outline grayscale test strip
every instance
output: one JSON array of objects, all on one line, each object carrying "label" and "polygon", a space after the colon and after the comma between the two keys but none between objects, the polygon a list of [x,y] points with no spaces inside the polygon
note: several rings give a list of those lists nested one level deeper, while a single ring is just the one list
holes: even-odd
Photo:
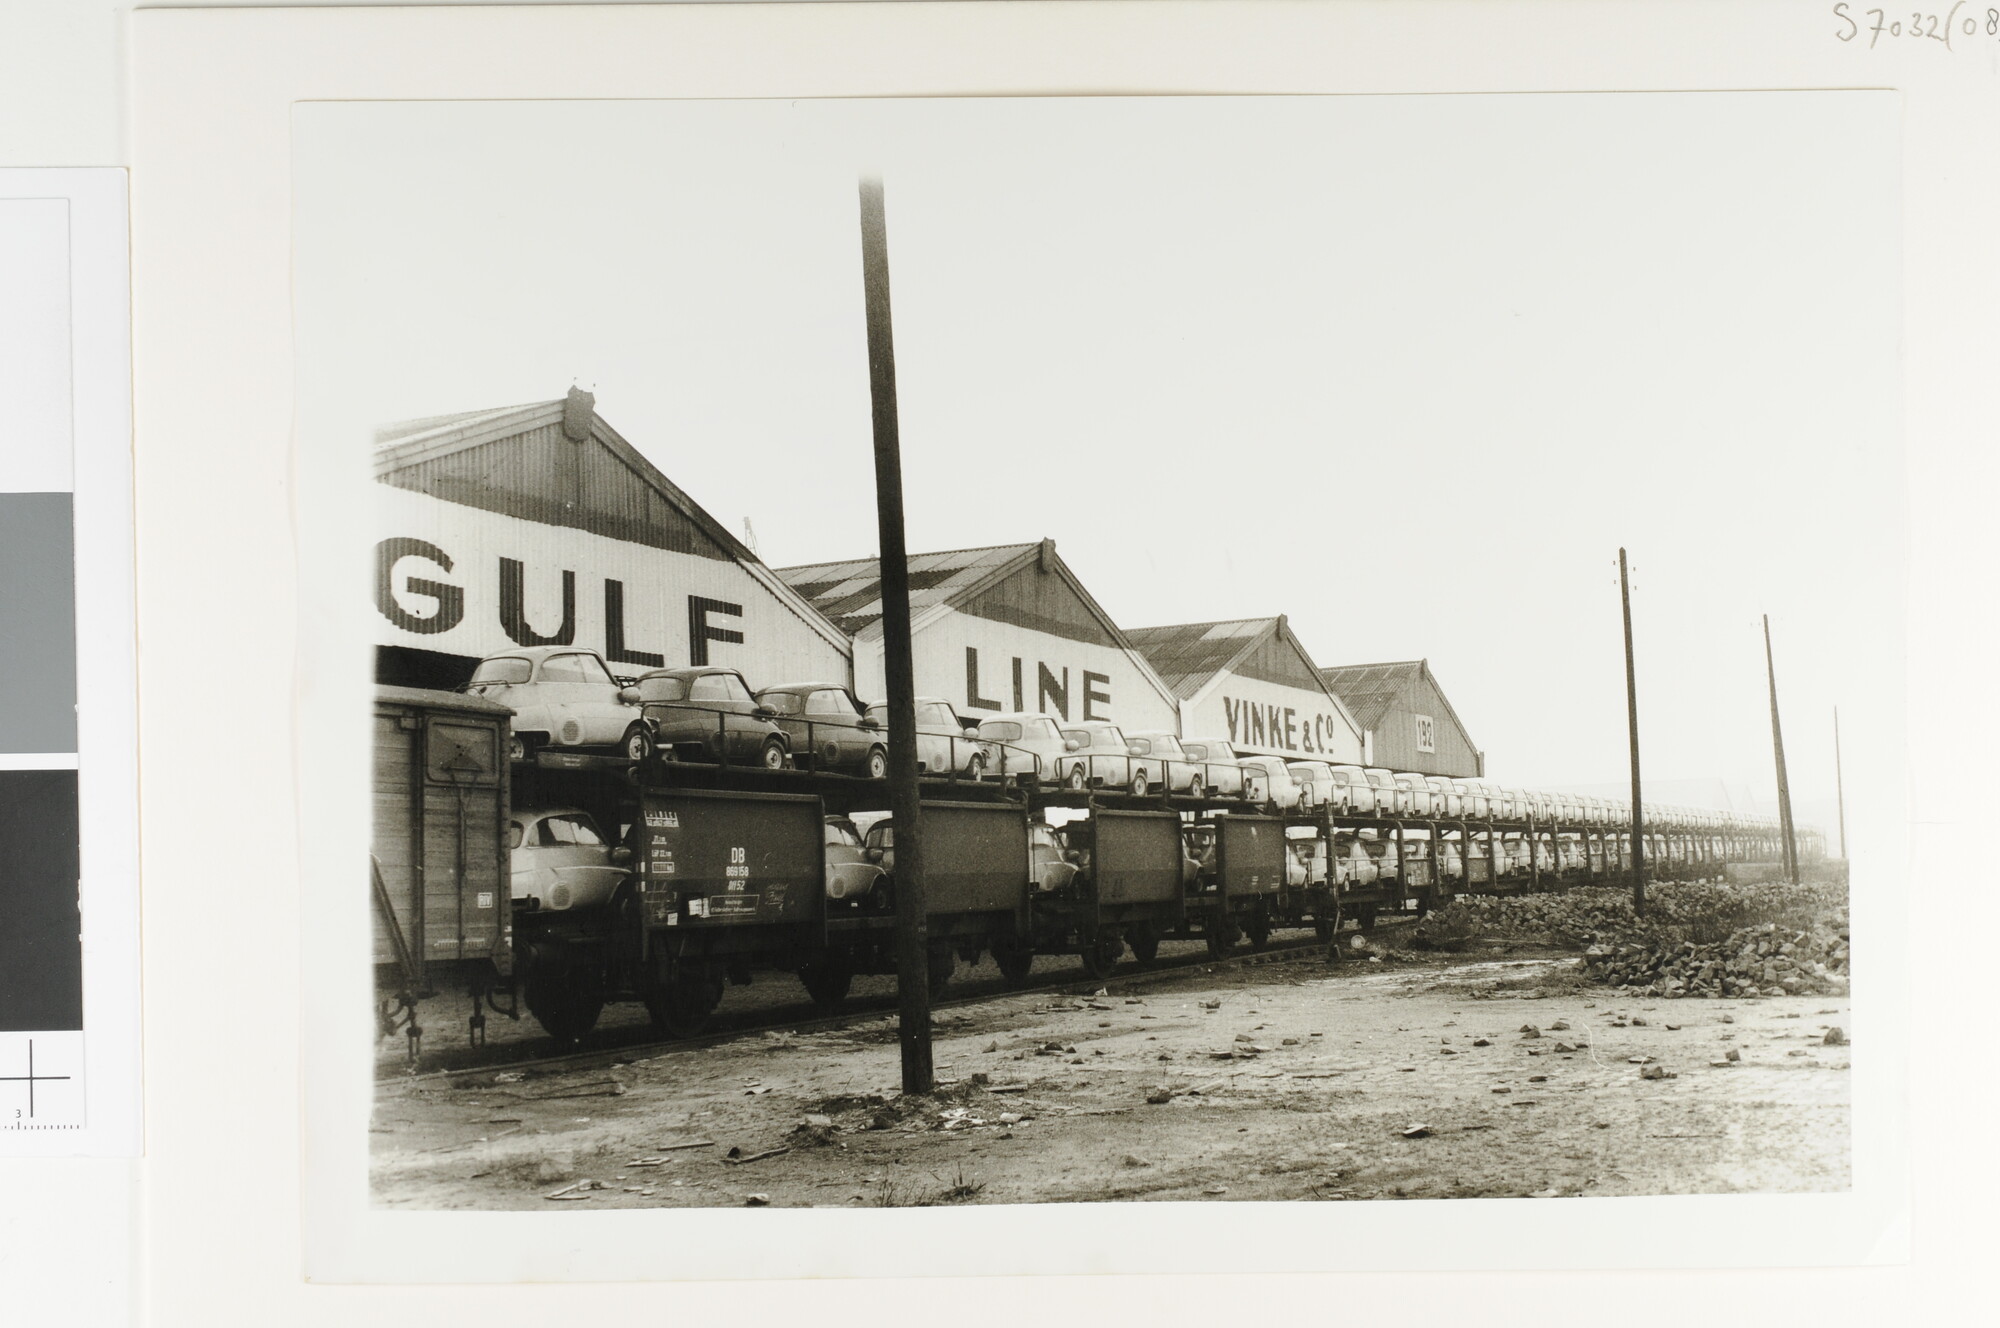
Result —
[{"label": "grayscale test strip", "polygon": [[135,753],[133,749],[129,342],[123,173],[115,171],[0,171],[0,913],[8,922],[0,931],[0,1153],[134,1153],[138,1146],[138,1008]]}]

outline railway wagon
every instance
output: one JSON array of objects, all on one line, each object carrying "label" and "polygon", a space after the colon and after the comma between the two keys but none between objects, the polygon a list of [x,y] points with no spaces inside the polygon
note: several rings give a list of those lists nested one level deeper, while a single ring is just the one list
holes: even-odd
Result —
[{"label": "railway wagon", "polygon": [[[983,803],[940,801],[923,803],[925,921],[929,986],[934,995],[948,983],[960,958],[974,964],[989,948],[1008,980],[1024,979],[1033,958],[1029,935],[1031,884],[1030,820],[1025,806],[1016,802]],[[816,1003],[828,1009],[840,1003],[854,974],[891,974],[897,972],[894,823],[880,822],[870,830],[869,842],[882,850],[877,864],[884,868],[883,899],[873,911],[835,912],[827,922],[825,951],[808,961],[798,974]]]},{"label": "railway wagon", "polygon": [[[1119,810],[1092,805],[1087,817],[1067,823],[1059,832],[1078,873],[1064,888],[1034,897],[1031,943],[1036,954],[1078,954],[1089,977],[1108,976],[1128,944],[1140,963],[1152,963],[1162,938],[1182,930],[1186,916],[1185,893],[1195,865],[1184,852],[1180,816],[1170,811]],[[1018,955],[1008,957],[1019,967],[1002,971],[1012,982],[1026,978],[1028,967]]]},{"label": "railway wagon", "polygon": [[659,1026],[682,1037],[700,1031],[730,982],[748,983],[752,967],[775,967],[798,973],[826,953],[828,916],[825,880],[823,799],[813,795],[648,788],[639,796],[638,850],[637,970],[629,979]]},{"label": "railway wagon", "polygon": [[513,969],[509,869],[509,708],[474,697],[432,690],[382,686],[376,689],[373,737],[373,806],[370,868],[377,1009],[382,1032],[405,1031],[415,1056],[421,1034],[415,1011],[418,1000],[455,988],[469,995],[473,1037],[484,1031],[483,1004],[508,983]]},{"label": "railway wagon", "polygon": [[1254,948],[1262,949],[1282,911],[1287,890],[1287,862],[1286,821],[1277,817],[1232,814],[1212,817],[1215,850],[1213,871],[1199,882],[1203,933],[1212,954],[1219,956],[1234,945],[1239,936],[1248,936]]}]

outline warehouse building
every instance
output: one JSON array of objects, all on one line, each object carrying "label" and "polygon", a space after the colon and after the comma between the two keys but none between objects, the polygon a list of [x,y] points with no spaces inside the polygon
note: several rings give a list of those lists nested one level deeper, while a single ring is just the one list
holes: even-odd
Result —
[{"label": "warehouse building", "polygon": [[1363,729],[1340,699],[1323,684],[1318,668],[1281,615],[1272,617],[1136,629],[1126,633],[1177,697],[1183,737],[1226,739],[1239,755],[1264,755],[1355,764],[1363,761]]},{"label": "warehouse building", "polygon": [[[908,558],[914,675],[918,693],[946,698],[966,718],[1011,711],[1046,711],[1070,722],[1105,720],[1131,730],[1176,729],[1179,702],[1142,655],[1085,589],[1047,541],[917,555]],[[853,636],[854,689],[866,699],[885,696],[879,560],[872,558],[779,569],[779,575],[820,612]]]},{"label": "warehouse building", "polygon": [[1429,669],[1427,660],[1323,668],[1319,674],[1329,690],[1339,696],[1355,719],[1369,734],[1368,764],[1391,769],[1460,778],[1478,778],[1484,775],[1483,753],[1476,748]]},{"label": "warehouse building", "polygon": [[808,678],[847,680],[851,672],[849,639],[596,415],[593,395],[573,388],[566,398],[408,422],[379,431],[373,461],[379,499],[374,516],[378,682],[448,689],[466,681],[479,658],[514,646],[575,644],[599,651],[617,674],[634,675],[655,667],[713,663],[741,667],[754,685]]}]

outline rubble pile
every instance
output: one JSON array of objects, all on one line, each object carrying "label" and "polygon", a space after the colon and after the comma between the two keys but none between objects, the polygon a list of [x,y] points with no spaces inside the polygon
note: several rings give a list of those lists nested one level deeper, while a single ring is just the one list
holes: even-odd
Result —
[{"label": "rubble pile", "polygon": [[1849,935],[1844,909],[1836,918],[1794,931],[1769,922],[1737,931],[1724,941],[1703,945],[1697,943],[1597,945],[1587,950],[1584,959],[1599,982],[1662,997],[1726,996],[1747,997],[1806,994],[1844,994],[1848,991]]},{"label": "rubble pile", "polygon": [[1475,939],[1538,941],[1583,952],[1593,980],[1662,996],[1749,996],[1799,992],[1830,994],[1846,992],[1849,945],[1846,889],[1829,882],[1732,884],[1686,882],[1649,886],[1645,918],[1635,915],[1629,891],[1618,887],[1583,888],[1560,893],[1462,898],[1425,918],[1415,930],[1415,943],[1437,949],[1463,949]]}]

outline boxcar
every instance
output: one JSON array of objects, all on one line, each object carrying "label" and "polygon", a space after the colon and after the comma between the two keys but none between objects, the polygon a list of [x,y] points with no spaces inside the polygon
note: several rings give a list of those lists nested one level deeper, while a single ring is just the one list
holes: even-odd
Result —
[{"label": "boxcar", "polygon": [[511,975],[507,743],[511,710],[497,704],[457,693],[379,686],[376,693],[374,727],[374,798],[370,871],[373,902],[373,959],[385,1029],[400,1021],[390,1011],[409,1011],[418,999],[454,988],[471,995],[476,1024],[479,1002]]}]

